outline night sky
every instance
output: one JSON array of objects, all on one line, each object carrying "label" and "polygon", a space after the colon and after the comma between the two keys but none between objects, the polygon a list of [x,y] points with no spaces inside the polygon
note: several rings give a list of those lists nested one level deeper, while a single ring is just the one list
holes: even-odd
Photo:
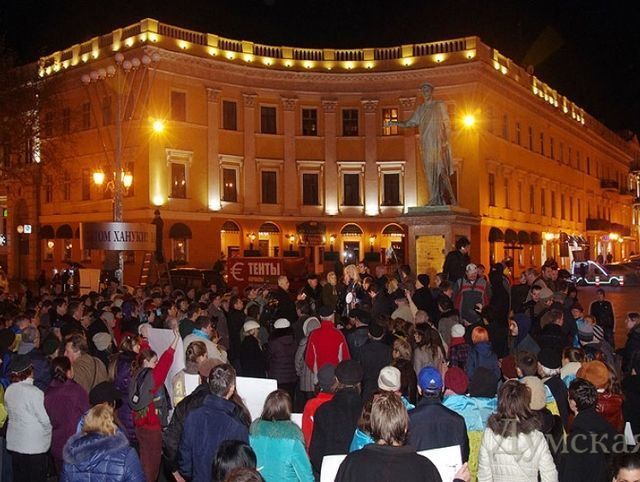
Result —
[{"label": "night sky", "polygon": [[630,129],[640,133],[640,9],[635,2],[574,0],[568,1],[526,0],[443,0],[439,1],[389,0],[184,0],[180,1],[118,0],[0,0],[0,28],[7,46],[16,52],[21,63],[31,61],[40,56],[148,17],[187,28],[265,44],[345,48],[385,46],[424,42],[468,35],[478,35],[487,43],[523,66],[533,65],[537,76],[568,97],[614,130]]}]

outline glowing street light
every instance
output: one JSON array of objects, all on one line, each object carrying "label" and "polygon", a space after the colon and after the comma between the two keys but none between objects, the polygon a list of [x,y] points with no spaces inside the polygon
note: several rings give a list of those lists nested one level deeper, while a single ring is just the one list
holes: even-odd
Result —
[{"label": "glowing street light", "polygon": [[473,127],[476,123],[476,119],[474,115],[472,114],[467,114],[463,116],[462,121],[464,127],[469,128]]},{"label": "glowing street light", "polygon": [[161,134],[164,132],[165,128],[165,124],[163,120],[159,119],[155,119],[152,123],[152,128],[155,134]]}]

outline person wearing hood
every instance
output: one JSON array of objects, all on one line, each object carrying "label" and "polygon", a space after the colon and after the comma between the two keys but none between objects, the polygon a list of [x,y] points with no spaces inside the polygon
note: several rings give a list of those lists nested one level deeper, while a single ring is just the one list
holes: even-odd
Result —
[{"label": "person wearing hood", "polygon": [[472,338],[473,346],[469,355],[465,369],[469,379],[472,379],[475,371],[479,367],[488,368],[498,380],[501,374],[496,354],[493,351],[487,330],[483,327],[477,326],[472,330]]},{"label": "person wearing hood", "polygon": [[530,334],[531,324],[531,319],[524,313],[517,313],[509,322],[509,338],[510,354],[514,355],[520,351],[526,351],[536,354],[540,351],[540,347]]},{"label": "person wearing hood", "polygon": [[274,329],[271,334],[267,347],[268,373],[270,378],[276,379],[278,384],[278,389],[284,390],[290,395],[290,399],[293,400],[298,377],[296,371],[295,362],[295,358],[297,347],[289,320],[285,318],[278,318],[274,324]]},{"label": "person wearing hood", "polygon": [[63,454],[64,462],[61,478],[62,482],[83,482],[89,480],[107,480],[115,482],[145,482],[145,476],[138,456],[134,448],[130,446],[126,437],[118,428],[114,419],[114,408],[107,403],[94,406],[85,417],[85,421],[82,432],[71,437],[65,446]]}]

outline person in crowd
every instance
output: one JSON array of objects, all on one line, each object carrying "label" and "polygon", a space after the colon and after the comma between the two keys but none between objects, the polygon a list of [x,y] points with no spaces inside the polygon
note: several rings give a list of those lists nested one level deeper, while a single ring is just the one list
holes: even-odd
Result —
[{"label": "person in crowd", "polygon": [[48,387],[51,380],[51,369],[47,358],[40,348],[41,342],[40,333],[37,327],[33,325],[29,325],[22,330],[20,344],[18,348],[18,355],[24,355],[28,357],[34,370],[34,386],[44,391]]},{"label": "person in crowd", "polygon": [[504,274],[504,265],[501,263],[495,263],[491,268],[489,273],[490,293],[491,293],[489,305],[492,309],[494,317],[490,321],[491,340],[494,350],[499,358],[502,358],[508,354],[508,339],[509,329],[508,320],[511,307],[511,289],[509,281]]},{"label": "person in crowd", "polygon": [[326,274],[326,283],[322,287],[322,291],[321,302],[319,306],[326,306],[335,312],[337,306],[339,295],[337,277],[335,272],[332,271]]},{"label": "person in crowd", "polygon": [[400,374],[400,393],[410,404],[415,406],[417,402],[417,376],[413,366],[412,359],[413,351],[411,345],[404,339],[398,338],[394,340],[392,348],[392,360],[391,365],[399,370]]},{"label": "person in crowd", "polygon": [[426,274],[419,274],[416,279],[415,284],[415,290],[411,297],[413,302],[418,309],[427,312],[431,318],[437,318],[437,307],[435,299],[433,297],[430,287],[430,277]]},{"label": "person in crowd", "polygon": [[208,316],[199,316],[195,319],[193,332],[183,339],[183,346],[186,351],[192,342],[199,341],[205,344],[206,353],[209,358],[215,358],[219,360],[223,363],[227,363],[227,354],[223,347],[212,339],[219,338],[212,319]]},{"label": "person in crowd", "polygon": [[322,304],[323,289],[319,282],[319,278],[317,274],[313,273],[309,275],[308,274],[305,286],[303,288],[302,292],[305,296],[305,300],[309,302],[311,306],[311,312],[315,314],[319,308]]},{"label": "person in crowd", "polygon": [[558,309],[551,309],[544,314],[541,319],[541,328],[537,337],[534,337],[541,350],[545,349],[550,349],[561,355],[564,348],[571,345],[571,339],[563,332],[564,316],[563,310]]},{"label": "person in crowd", "polygon": [[[344,291],[345,299],[345,306],[342,315],[347,315],[349,310],[355,307],[359,302],[365,298],[365,291],[362,282],[362,277],[356,266],[357,265],[350,264],[345,267],[344,272],[344,283],[346,287]],[[349,294],[352,296],[350,296],[351,302],[346,301]]]},{"label": "person in crowd", "polygon": [[486,280],[478,276],[478,269],[475,264],[471,263],[466,266],[464,277],[458,280],[454,286],[454,307],[460,314],[461,318],[469,323],[474,324],[480,321],[480,315],[476,309],[477,304],[483,307],[488,305],[491,295],[490,287]]},{"label": "person in crowd", "polygon": [[[413,447],[405,445],[409,422],[406,410],[399,396],[394,393],[388,392],[380,395],[373,401],[371,409],[371,434],[375,442],[349,454],[340,466],[336,478],[336,482],[356,482],[373,480],[387,482],[399,480],[410,482],[439,482],[441,479],[437,469],[429,459],[416,454]],[[455,475],[454,482],[469,481],[470,477],[466,463]]]},{"label": "person in crowd", "polygon": [[362,395],[364,402],[376,391],[378,375],[381,369],[391,363],[391,347],[387,344],[383,342],[385,332],[383,327],[377,323],[373,322],[368,327],[368,333],[369,341],[360,349],[360,364],[363,370],[362,389]]},{"label": "person in crowd", "polygon": [[540,351],[540,347],[530,334],[531,324],[531,318],[526,313],[516,313],[509,321],[509,337],[508,342],[510,354],[514,355],[521,351],[526,351],[536,354]]},{"label": "person in crowd", "polygon": [[476,326],[472,332],[472,338],[473,346],[469,354],[465,368],[467,374],[469,379],[473,378],[473,374],[478,367],[483,367],[491,370],[496,378],[500,378],[500,370],[497,355],[493,352],[489,338],[488,330],[480,326]]},{"label": "person in crowd", "polygon": [[185,357],[185,367],[179,372],[174,375],[171,381],[172,391],[173,396],[172,403],[174,407],[194,390],[200,384],[199,366],[207,357],[207,347],[203,341],[193,341],[187,346]]},{"label": "person in crowd", "polygon": [[278,383],[278,388],[286,391],[289,395],[292,401],[294,398],[295,390],[298,378],[295,365],[295,357],[297,348],[289,320],[281,318],[275,321],[273,328],[267,347],[268,372],[270,378],[276,379]]},{"label": "person in crowd", "polygon": [[80,420],[89,409],[89,401],[87,392],[73,380],[73,375],[70,360],[65,357],[57,357],[52,362],[52,380],[44,395],[44,406],[49,418],[52,428],[51,452],[58,474],[62,470],[63,448],[69,438],[76,433],[76,429]]},{"label": "person in crowd", "polygon": [[308,400],[304,407],[302,419],[302,429],[307,449],[309,448],[313,431],[315,412],[320,406],[333,398],[337,383],[335,375],[335,367],[330,364],[326,364],[318,370],[317,383],[315,386],[315,397]]},{"label": "person in crowd", "polygon": [[9,371],[12,384],[6,389],[4,401],[8,415],[8,422],[6,436],[6,448],[11,452],[11,456],[14,482],[43,482],[47,481],[48,465],[48,452],[50,448],[52,439],[52,429],[50,420],[44,405],[44,392],[33,385],[33,368],[28,357],[24,355],[17,355],[12,359]]},{"label": "person in crowd", "polygon": [[437,330],[427,323],[416,324],[414,334],[415,348],[413,354],[413,364],[416,374],[419,374],[422,369],[427,366],[435,367],[439,369],[445,361],[446,355],[445,349],[443,345],[442,340]]},{"label": "person in crowd", "polygon": [[612,482],[635,482],[640,481],[640,456],[636,453],[631,453],[629,454],[621,454],[615,458],[613,463],[612,478],[613,476]]},{"label": "person in crowd", "polygon": [[446,447],[459,444],[463,463],[469,460],[469,443],[466,426],[463,417],[442,405],[442,395],[445,388],[440,370],[434,367],[428,366],[422,369],[418,376],[418,390],[421,397],[415,409],[409,411],[409,426],[408,441],[417,451]]},{"label": "person in crowd", "polygon": [[81,482],[97,480],[107,480],[115,482],[143,482],[147,480],[143,471],[140,460],[134,448],[130,446],[126,437],[119,429],[115,421],[114,409],[111,405],[104,403],[95,406],[86,414],[82,432],[72,436],[65,446],[63,456],[64,462],[60,481],[65,482]]},{"label": "person in crowd", "polygon": [[640,358],[635,358],[630,373],[622,380],[622,388],[624,396],[623,411],[624,420],[629,423],[633,434],[640,434]]},{"label": "person in crowd", "polygon": [[623,373],[628,373],[631,369],[636,358],[640,356],[640,313],[636,312],[629,312],[625,320],[625,325],[627,330],[627,339],[624,347],[622,350],[622,369]]},{"label": "person in crowd", "polygon": [[348,360],[351,358],[346,340],[342,332],[334,326],[334,311],[323,305],[319,311],[320,319],[320,328],[312,332],[309,336],[305,358],[306,364],[313,372],[317,374],[318,369],[327,363],[337,366],[342,361]]},{"label": "person in crowd", "polygon": [[266,355],[260,343],[259,339],[260,325],[257,321],[250,320],[245,322],[243,326],[244,336],[238,354],[238,360],[240,364],[242,375],[246,377],[265,378],[267,370],[267,360]]},{"label": "person in crowd", "polygon": [[386,366],[380,370],[380,373],[378,379],[378,391],[391,391],[397,393],[401,398],[407,410],[412,410],[416,407],[401,393],[402,384],[401,386],[401,373],[395,366]]},{"label": "person in crowd", "polygon": [[395,304],[386,291],[385,287],[381,287],[374,283],[369,287],[369,294],[371,298],[371,317],[373,320],[377,320],[381,317],[390,317],[395,308]]},{"label": "person in crowd", "polygon": [[583,363],[580,369],[576,372],[576,377],[589,381],[596,389],[597,397],[597,412],[619,433],[623,433],[625,422],[622,409],[624,399],[614,373],[607,365],[600,361],[595,360],[589,362]]},{"label": "person in crowd", "polygon": [[226,317],[229,332],[230,348],[229,357],[232,362],[236,362],[241,357],[242,347],[241,345],[243,340],[241,336],[245,322],[248,320],[243,310],[243,300],[238,296],[231,296],[229,300],[229,308]]},{"label": "person in crowd", "polygon": [[401,319],[408,322],[414,322],[414,315],[415,313],[412,309],[413,302],[410,297],[410,293],[407,291],[406,293],[400,294],[394,298],[395,303],[396,307],[391,316],[392,319]]},{"label": "person in crowd", "polygon": [[439,297],[436,304],[438,313],[435,318],[430,315],[430,317],[437,325],[438,331],[445,345],[449,347],[451,344],[451,329],[454,325],[463,323],[456,309],[454,309],[452,300],[445,296]]},{"label": "person in crowd", "polygon": [[349,349],[350,354],[353,359],[360,360],[360,350],[364,344],[368,341],[368,327],[372,321],[368,311],[359,308],[355,308],[349,311],[348,319],[353,328],[348,331],[345,336]]},{"label": "person in crowd", "polygon": [[301,395],[293,402],[296,408],[296,412],[301,412],[304,408],[306,401],[314,397],[315,381],[315,374],[305,362],[305,358],[309,334],[320,327],[320,321],[315,317],[308,317],[304,322],[302,326],[304,336],[299,343],[296,351],[294,360],[296,373],[298,377],[298,389]]},{"label": "person in crowd", "polygon": [[568,387],[571,382],[576,378],[577,371],[581,368],[581,364],[586,361],[584,352],[582,349],[573,347],[568,347],[563,350],[562,357],[562,367],[560,371],[560,376],[565,385]]},{"label": "person in crowd", "polygon": [[281,275],[277,281],[278,287],[272,294],[273,299],[277,301],[277,308],[276,313],[278,318],[287,318],[291,323],[295,323],[297,319],[296,309],[295,304],[289,292],[289,288],[290,284],[287,276]]},{"label": "person in crowd", "polygon": [[454,285],[465,276],[465,269],[471,262],[469,254],[470,250],[470,240],[464,236],[457,239],[455,245],[455,250],[449,252],[446,256],[442,271],[445,279],[453,285]]},{"label": "person in crowd", "polygon": [[[559,470],[560,478],[563,482],[583,482],[587,480],[602,482],[609,480],[608,466],[612,449],[617,435],[616,431],[596,410],[598,396],[596,387],[589,381],[579,377],[569,385],[569,405],[575,416],[569,432]],[[595,439],[599,440],[597,444],[592,443]]]},{"label": "person in crowd", "polygon": [[516,380],[507,380],[499,390],[497,411],[489,419],[480,447],[477,478],[479,482],[491,481],[496,482],[528,482],[538,480],[542,482],[558,482],[558,473],[544,435],[539,431],[538,418],[530,411],[531,392],[528,386]]},{"label": "person in crowd", "polygon": [[212,482],[228,482],[228,476],[233,470],[246,468],[251,469],[256,469],[257,463],[257,458],[255,453],[251,446],[241,441],[233,440],[229,440],[221,443],[214,460],[212,470],[213,475]]},{"label": "person in crowd", "polygon": [[133,415],[128,403],[128,393],[131,380],[136,364],[136,360],[140,352],[142,339],[138,336],[128,334],[123,337],[121,342],[119,351],[111,359],[108,372],[109,379],[113,381],[116,389],[121,395],[121,402],[117,410],[117,418],[125,430],[127,437],[132,444],[136,447],[137,442],[133,420]]},{"label": "person in crowd", "polygon": [[591,303],[589,310],[590,314],[595,317],[597,324],[603,328],[604,332],[604,338],[611,346],[615,347],[614,333],[615,317],[613,307],[610,301],[606,299],[605,291],[600,287],[597,291],[597,299]]},{"label": "person in crowd", "polygon": [[347,453],[362,410],[362,401],[360,391],[363,372],[359,363],[354,360],[346,360],[339,363],[335,370],[335,376],[338,382],[335,393],[332,399],[324,403],[316,409],[309,451],[311,462],[316,473],[320,472],[323,457],[327,455]]},{"label": "person in crowd", "polygon": [[465,327],[461,324],[456,324],[451,327],[451,335],[448,356],[449,366],[465,369],[468,358],[471,351],[471,346],[466,342],[465,333]]},{"label": "person in crowd", "polygon": [[361,415],[360,415],[354,435],[349,448],[349,453],[359,450],[369,444],[376,443],[371,436],[371,431],[370,418],[373,401],[376,395],[370,398],[364,403]]},{"label": "person in crowd", "polygon": [[235,404],[231,400],[234,394],[236,386],[236,371],[230,364],[222,364],[213,368],[209,376],[209,384],[210,394],[206,395],[202,405],[194,409],[187,414],[180,440],[179,449],[179,473],[184,479],[198,481],[210,481],[212,472],[211,464],[222,442],[229,440],[237,440],[249,443],[249,430],[237,413]]},{"label": "person in crowd", "polygon": [[153,350],[147,349],[141,351],[130,383],[128,401],[133,413],[135,432],[139,447],[140,460],[147,480],[155,481],[158,477],[162,448],[162,431],[168,424],[170,401],[164,384],[174,359],[175,352],[180,336],[177,329],[174,333],[174,339],[172,343],[159,358]]},{"label": "person in crowd", "polygon": [[107,380],[108,376],[105,365],[98,359],[89,354],[87,341],[81,334],[73,334],[65,340],[64,356],[70,359],[72,364],[74,380],[84,388],[87,393],[98,384]]},{"label": "person in crowd", "polygon": [[277,390],[267,395],[261,417],[252,423],[249,433],[250,444],[257,456],[257,462],[261,469],[261,474],[267,482],[313,482],[314,478],[312,468],[305,447],[304,439],[301,429],[290,420],[292,404],[289,393],[283,390]]}]

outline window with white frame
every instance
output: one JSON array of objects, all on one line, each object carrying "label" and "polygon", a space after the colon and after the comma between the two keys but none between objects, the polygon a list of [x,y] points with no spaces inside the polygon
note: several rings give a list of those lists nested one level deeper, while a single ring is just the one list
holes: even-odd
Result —
[{"label": "window with white frame", "polygon": [[379,197],[379,204],[382,206],[400,206],[404,205],[404,162],[399,161],[397,162],[386,161],[377,163],[378,175],[379,183],[378,187]]},{"label": "window with white frame", "polygon": [[363,188],[363,179],[365,162],[339,162],[340,194],[340,204],[343,206],[362,206],[364,197]]},{"label": "window with white frame", "polygon": [[173,149],[166,149],[167,164],[169,171],[169,176],[170,184],[169,188],[170,198],[177,199],[186,199],[188,195],[189,183],[189,175],[190,167],[192,162],[193,152]]},{"label": "window with white frame", "polygon": [[323,161],[297,161],[301,198],[303,206],[320,206],[323,204],[322,189]]},{"label": "window with white frame", "polygon": [[276,107],[272,106],[261,106],[260,111],[261,124],[260,122],[261,129],[261,133],[266,134],[277,134],[277,119],[276,121],[277,112]]},{"label": "window with white frame", "polygon": [[220,185],[221,201],[229,203],[236,203],[241,202],[240,195],[241,169],[243,158],[238,156],[226,155],[219,155],[220,171]]},{"label": "window with white frame", "polygon": [[280,191],[280,187],[282,176],[282,172],[284,161],[276,159],[256,159],[256,164],[258,171],[260,189],[259,198],[262,204],[280,204],[282,197]]}]

